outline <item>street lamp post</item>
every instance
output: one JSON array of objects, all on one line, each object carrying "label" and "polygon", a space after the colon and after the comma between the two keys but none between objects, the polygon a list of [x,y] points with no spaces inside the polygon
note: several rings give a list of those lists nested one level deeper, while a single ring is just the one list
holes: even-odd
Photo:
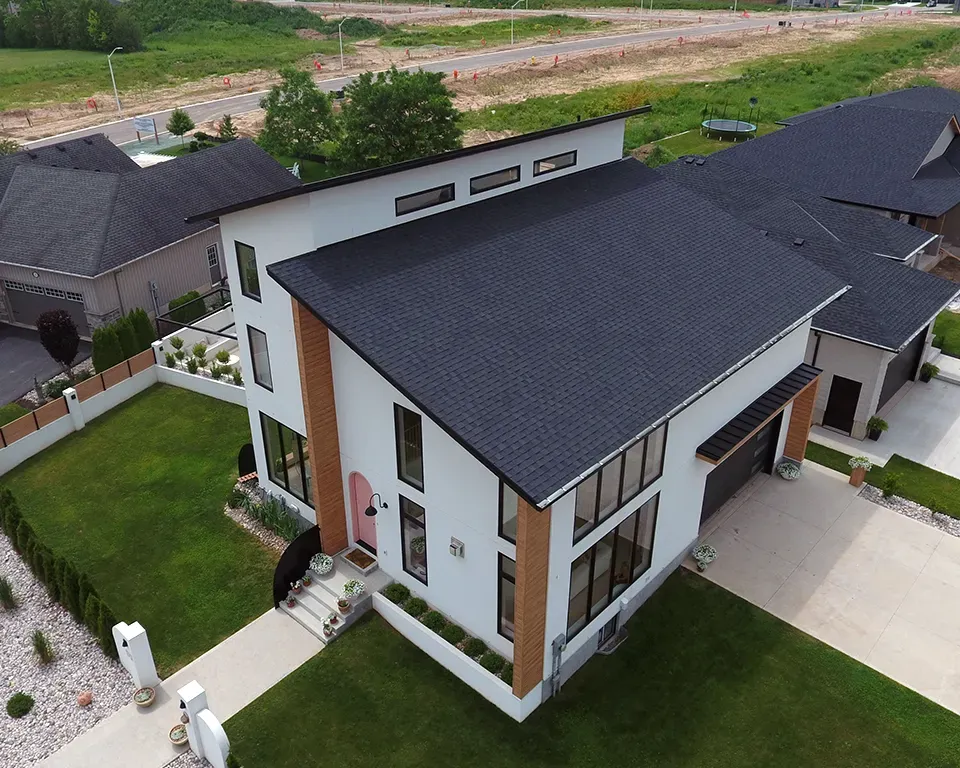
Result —
[{"label": "street lamp post", "polygon": [[122,51],[124,47],[115,47],[108,56],[108,65],[110,73],[117,106],[118,112],[121,116],[123,115],[119,98],[111,59],[112,55],[118,51]]},{"label": "street lamp post", "polygon": [[344,58],[343,54],[342,33],[342,25],[350,17],[344,17],[338,25],[338,33],[340,54],[341,72],[345,71],[344,70]]},{"label": "street lamp post", "polygon": [[522,1],[525,5],[525,9],[529,9],[528,8],[527,0],[517,0],[511,7],[511,13],[510,17],[511,27],[511,45],[514,45],[514,16],[513,11]]}]

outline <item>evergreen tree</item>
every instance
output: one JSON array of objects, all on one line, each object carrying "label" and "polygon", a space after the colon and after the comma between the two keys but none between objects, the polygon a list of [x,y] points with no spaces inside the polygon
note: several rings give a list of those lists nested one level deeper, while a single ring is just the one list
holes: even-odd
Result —
[{"label": "evergreen tree", "polygon": [[87,629],[96,637],[98,637],[99,621],[101,606],[101,601],[94,595],[92,594],[87,597],[82,617],[82,622]]},{"label": "evergreen tree", "polygon": [[238,135],[230,114],[224,114],[221,121],[218,131],[218,137],[225,141],[237,139]]},{"label": "evergreen tree", "polygon": [[137,308],[130,312],[129,319],[133,327],[138,345],[139,351],[144,351],[151,348],[151,344],[157,338],[154,326],[145,310],[141,308]]},{"label": "evergreen tree", "polygon": [[79,599],[79,577],[76,571],[70,563],[65,561],[63,571],[63,578],[61,590],[62,603],[72,615],[76,621],[81,622],[83,615],[83,607]]},{"label": "evergreen tree", "polygon": [[105,603],[101,601],[100,606],[100,613],[98,619],[98,628],[97,635],[101,648],[110,658],[118,659],[116,645],[113,638],[112,629],[118,622],[116,618],[110,609]]},{"label": "evergreen tree", "polygon": [[124,357],[119,338],[113,325],[108,325],[94,330],[93,337],[93,362],[95,370],[100,373],[123,361]]},{"label": "evergreen tree", "polygon": [[133,327],[128,317],[120,317],[114,324],[121,349],[122,355],[121,361],[134,356],[140,351],[138,346],[137,337]]},{"label": "evergreen tree", "polygon": [[13,546],[19,555],[23,556],[28,546],[34,539],[32,528],[27,521],[21,518],[18,523],[16,533],[16,539]]}]

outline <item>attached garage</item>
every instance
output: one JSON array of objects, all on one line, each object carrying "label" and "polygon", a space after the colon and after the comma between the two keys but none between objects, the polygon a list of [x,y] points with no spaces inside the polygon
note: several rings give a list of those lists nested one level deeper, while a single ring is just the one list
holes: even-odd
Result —
[{"label": "attached garage", "polygon": [[909,381],[914,379],[920,365],[928,329],[927,327],[917,334],[901,352],[889,362],[883,382],[877,407],[878,411]]},{"label": "attached garage", "polygon": [[71,316],[81,337],[90,337],[90,331],[84,309],[84,298],[81,293],[55,288],[43,287],[32,284],[9,280],[4,280],[4,286],[12,321],[25,326],[35,327],[37,318],[41,313],[52,310],[65,310]]}]

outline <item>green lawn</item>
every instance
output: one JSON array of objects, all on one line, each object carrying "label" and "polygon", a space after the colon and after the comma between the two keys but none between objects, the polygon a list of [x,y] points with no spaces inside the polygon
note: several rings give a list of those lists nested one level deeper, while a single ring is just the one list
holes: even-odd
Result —
[{"label": "green lawn", "polygon": [[938,314],[934,327],[934,331],[935,335],[943,339],[942,351],[946,354],[956,357],[960,357],[960,314],[946,310]]},{"label": "green lawn", "polygon": [[[658,141],[657,143],[677,157],[694,154],[701,155],[708,155],[735,145],[734,143],[726,140],[721,142],[717,139],[701,135],[698,129],[693,129],[687,132]],[[777,125],[766,123],[758,126],[757,135],[761,136],[773,132],[781,127]]]},{"label": "green lawn", "polygon": [[344,636],[227,722],[225,728],[241,765],[253,768],[306,768],[334,762],[347,768],[419,768],[423,766],[556,768],[561,765],[609,768],[814,768],[943,768],[955,766],[960,745],[960,718],[698,576],[684,571],[674,574],[628,625],[630,638],[612,657],[596,656],[523,724],[515,723],[413,646],[376,615],[366,617]]},{"label": "green lawn", "polygon": [[[380,45],[404,48],[428,45],[467,47],[480,47],[483,39],[488,46],[509,43],[511,38],[511,25],[509,20],[497,20],[469,25],[445,26],[391,26],[380,40]],[[577,34],[591,32],[601,32],[610,26],[609,22],[562,15],[523,17],[514,19],[514,40],[547,37],[558,29],[564,34]]]},{"label": "green lawn", "polygon": [[[283,155],[272,155],[274,159],[285,167],[290,168],[296,163],[300,163],[300,177],[302,182],[308,183],[334,177],[340,174],[334,163],[321,163],[309,160],[303,160]],[[156,154],[170,155],[176,157],[183,156],[189,154],[188,146],[178,145],[156,151]]]},{"label": "green lawn", "polygon": [[272,606],[272,574],[277,557],[222,514],[224,501],[236,478],[236,458],[239,447],[250,439],[247,414],[242,408],[175,387],[156,386],[111,411],[7,474],[2,480],[14,492],[24,516],[48,546],[86,572],[121,621],[139,621],[147,628],[160,674],[166,677]]},{"label": "green lawn", "polygon": [[[867,482],[879,488],[888,474],[895,473],[899,476],[900,486],[897,495],[954,517],[960,519],[960,480],[895,454],[882,466],[877,465],[867,474]],[[845,474],[850,475],[849,460],[851,456],[841,451],[809,441],[805,458]]]},{"label": "green lawn", "polygon": [[0,427],[30,412],[27,409],[15,403],[10,403],[0,407]]}]

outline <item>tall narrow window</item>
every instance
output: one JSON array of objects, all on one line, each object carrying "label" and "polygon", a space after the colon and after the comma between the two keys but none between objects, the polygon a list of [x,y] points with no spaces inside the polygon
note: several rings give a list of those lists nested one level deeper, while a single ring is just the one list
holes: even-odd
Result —
[{"label": "tall narrow window", "polygon": [[650,567],[659,500],[659,494],[644,504],[637,512],[637,533],[635,541],[633,558],[632,581],[636,580]]},{"label": "tall narrow window", "polygon": [[400,495],[400,509],[402,544],[403,570],[427,585],[427,544],[425,532],[425,511],[423,507]]},{"label": "tall narrow window", "polygon": [[600,473],[600,490],[598,504],[598,522],[603,521],[619,507],[619,492],[621,476],[622,457],[617,457],[604,466]]},{"label": "tall narrow window", "polygon": [[235,242],[241,290],[244,295],[257,301],[261,301],[261,296],[255,249],[248,245],[239,242]]},{"label": "tall narrow window", "polygon": [[420,415],[413,412],[397,404],[395,408],[395,421],[398,474],[399,478],[422,492],[424,488],[422,441],[422,424]]},{"label": "tall narrow window", "polygon": [[644,466],[644,487],[648,486],[652,482],[660,477],[662,473],[667,424],[663,424],[655,431],[651,434],[647,436],[647,448]]},{"label": "tall narrow window", "polygon": [[589,548],[572,563],[570,579],[568,617],[568,638],[573,636],[586,625],[589,606],[589,592],[593,552],[593,548]]},{"label": "tall narrow window", "polygon": [[515,588],[516,566],[515,561],[500,553],[499,558],[499,613],[498,632],[510,640],[514,640]]},{"label": "tall narrow window", "polygon": [[311,470],[306,438],[261,412],[260,416],[265,453],[268,466],[268,477],[274,483],[312,507],[313,503],[312,486],[310,482]]},{"label": "tall narrow window", "polygon": [[248,338],[251,352],[251,356],[254,379],[257,384],[271,391],[273,390],[272,377],[266,334],[252,326],[248,326]]},{"label": "tall narrow window", "polygon": [[624,455],[624,464],[622,498],[622,503],[626,503],[641,491],[643,484],[643,474],[644,452],[646,444],[646,439],[642,439],[627,450]]},{"label": "tall narrow window", "polygon": [[503,538],[513,543],[516,543],[518,505],[518,495],[511,488],[501,481],[500,485],[499,514],[499,535]]},{"label": "tall narrow window", "polygon": [[594,473],[579,484],[576,491],[574,530],[574,541],[578,540],[594,527],[596,519],[596,512],[598,481],[598,473]]}]

